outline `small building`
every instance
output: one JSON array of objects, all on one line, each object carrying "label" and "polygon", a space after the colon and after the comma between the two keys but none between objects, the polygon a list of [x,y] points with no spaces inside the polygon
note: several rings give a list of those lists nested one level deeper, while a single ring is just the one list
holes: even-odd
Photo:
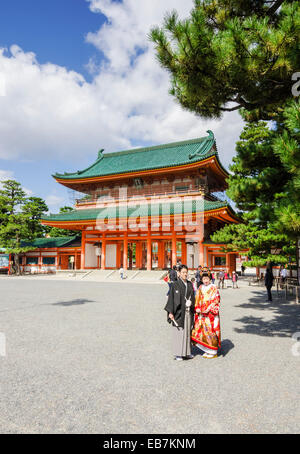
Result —
[{"label": "small building", "polygon": [[0,274],[7,274],[9,273],[10,261],[10,254],[7,254],[5,250],[5,248],[0,248]]},{"label": "small building", "polygon": [[22,242],[21,246],[32,247],[32,251],[20,254],[20,262],[21,272],[34,274],[35,273],[54,273],[58,270],[79,269],[80,267],[81,243],[81,237],[77,235],[73,236],[38,238],[30,242]]},{"label": "small building", "polygon": [[166,269],[180,262],[187,264],[189,268],[195,269],[200,265],[224,269],[234,270],[236,254],[225,254],[221,252],[221,245],[213,245],[209,243],[211,234],[226,224],[241,222],[228,203],[216,196],[227,188],[226,179],[229,175],[220,163],[215,138],[212,132],[208,130],[208,136],[196,139],[150,147],[107,153],[100,150],[96,161],[86,169],[72,173],[55,174],[54,178],[58,183],[83,194],[83,197],[77,200],[73,211],[45,216],[41,221],[45,225],[66,229],[76,230],[81,234],[80,269],[114,269],[122,267],[126,269]]}]

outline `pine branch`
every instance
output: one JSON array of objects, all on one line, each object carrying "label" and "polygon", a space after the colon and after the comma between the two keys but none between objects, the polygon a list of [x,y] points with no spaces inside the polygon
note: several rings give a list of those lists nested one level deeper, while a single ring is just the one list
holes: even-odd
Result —
[{"label": "pine branch", "polygon": [[284,2],[284,0],[278,0],[267,10],[266,14],[269,16],[272,16],[279,8]]}]

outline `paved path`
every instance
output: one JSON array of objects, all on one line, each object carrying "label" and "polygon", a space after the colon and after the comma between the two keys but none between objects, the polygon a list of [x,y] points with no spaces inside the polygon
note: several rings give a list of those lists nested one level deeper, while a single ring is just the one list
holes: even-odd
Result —
[{"label": "paved path", "polygon": [[244,286],[237,290],[229,289],[221,290],[222,303],[221,322],[223,344],[221,357],[213,360],[206,360],[197,355],[193,360],[176,362],[172,359],[170,332],[164,311],[166,285],[116,284],[27,278],[23,279],[1,277],[0,330],[6,337],[6,356],[0,356],[1,409],[0,433],[208,433],[294,433],[299,431],[299,393],[300,347],[291,336],[300,330],[300,306],[277,301],[266,303],[264,289]]}]

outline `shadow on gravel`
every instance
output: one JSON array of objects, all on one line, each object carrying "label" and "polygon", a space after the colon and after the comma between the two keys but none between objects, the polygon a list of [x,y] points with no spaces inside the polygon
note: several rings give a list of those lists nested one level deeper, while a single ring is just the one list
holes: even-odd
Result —
[{"label": "shadow on gravel", "polygon": [[[222,356],[225,357],[228,353],[230,350],[234,348],[234,345],[231,340],[227,339],[223,339],[225,340],[221,340],[221,348],[218,352],[218,356]],[[195,356],[202,356],[203,352],[197,347],[193,345],[192,346],[192,354]]]},{"label": "shadow on gravel", "polygon": [[221,338],[221,348],[218,355],[221,356],[225,357],[229,352],[230,350],[234,348],[234,345],[232,341],[228,339],[224,339],[223,341]]},{"label": "shadow on gravel", "polygon": [[252,310],[251,309],[264,311],[267,313],[259,317],[251,315],[234,320],[243,324],[242,328],[234,328],[235,332],[240,333],[252,334],[264,336],[291,337],[294,332],[299,331],[300,321],[300,306],[290,301],[286,301],[277,297],[275,291],[273,294],[273,302],[265,302],[266,294],[262,290],[261,292],[257,291],[253,297],[249,298],[248,302],[234,306],[237,307]]},{"label": "shadow on gravel", "polygon": [[78,305],[82,305],[88,303],[93,303],[96,301],[85,299],[74,299],[74,300],[62,302],[53,303],[52,305],[69,306]]}]

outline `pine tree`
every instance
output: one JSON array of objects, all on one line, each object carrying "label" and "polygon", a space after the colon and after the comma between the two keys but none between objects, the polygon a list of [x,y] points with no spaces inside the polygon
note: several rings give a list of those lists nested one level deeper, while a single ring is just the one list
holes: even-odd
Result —
[{"label": "pine tree", "polygon": [[39,221],[43,213],[49,210],[43,199],[36,197],[27,197],[19,182],[12,180],[7,180],[2,182],[2,188],[0,191],[0,246],[6,249],[7,253],[14,254],[18,274],[20,274],[20,267],[19,258],[20,254],[32,250],[32,247],[26,247],[22,246],[22,241],[29,241],[44,233],[44,229],[41,225]]},{"label": "pine tree", "polygon": [[277,124],[274,130],[269,129],[265,122],[247,123],[236,146],[237,156],[233,158],[233,164],[229,167],[233,174],[228,178],[229,188],[227,193],[236,203],[245,224],[226,226],[211,237],[215,242],[228,243],[225,249],[236,251],[249,248],[250,265],[260,266],[271,260],[280,263],[287,263],[290,257],[296,260],[296,252],[295,243],[300,234],[300,151],[299,146],[300,140],[300,102],[294,101],[287,106],[282,115],[282,122]]},{"label": "pine tree", "polygon": [[[227,226],[212,237],[214,241],[227,243],[226,250],[239,250],[249,246],[249,254],[256,263],[269,260],[273,253],[280,249],[282,255],[276,258],[284,263],[289,255],[295,253],[295,242],[300,235],[299,182],[299,109],[299,102],[293,99],[292,87],[294,73],[300,69],[299,37],[300,33],[300,2],[285,0],[270,1],[256,0],[195,0],[189,19],[180,20],[176,11],[167,14],[162,27],[153,27],[149,38],[154,42],[159,63],[171,74],[171,93],[184,108],[204,118],[220,118],[224,112],[239,110],[246,123],[236,148],[237,154],[230,169],[233,173],[228,180],[229,188],[227,194],[236,204],[241,213],[244,223],[240,225]],[[273,120],[272,129],[264,120]]]},{"label": "pine tree", "polygon": [[[77,231],[65,229],[63,229],[55,227],[45,227],[48,235],[51,237],[71,236],[74,236],[79,234],[79,232]],[[59,208],[59,213],[64,213],[74,211],[72,207],[66,206]]]},{"label": "pine tree", "polygon": [[171,93],[183,107],[205,118],[219,118],[223,112],[245,109],[249,119],[264,120],[273,119],[280,110],[284,102],[292,98],[292,74],[300,68],[299,36],[300,30],[300,1],[222,0],[195,0],[189,19],[180,20],[176,11],[166,15],[163,26],[152,28],[149,38],[155,45],[156,55],[162,67],[171,74]]}]

